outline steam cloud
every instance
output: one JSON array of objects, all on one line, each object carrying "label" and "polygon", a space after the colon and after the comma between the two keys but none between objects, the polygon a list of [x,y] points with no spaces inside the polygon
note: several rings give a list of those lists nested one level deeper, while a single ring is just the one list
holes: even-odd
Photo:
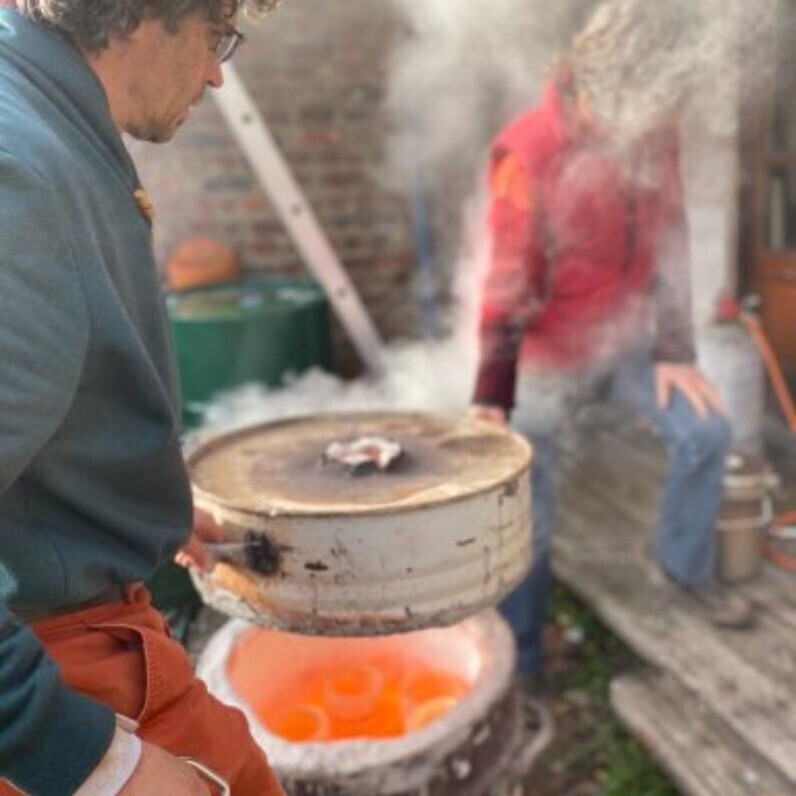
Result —
[{"label": "steam cloud", "polygon": [[[491,138],[509,118],[535,103],[556,56],[563,52],[599,3],[592,0],[467,0],[391,0],[405,15],[410,34],[394,54],[388,100],[395,131],[393,154],[397,173],[401,172],[408,156],[431,174],[447,161],[482,156]],[[736,124],[741,86],[749,96],[755,94],[772,61],[768,37],[775,19],[776,0],[648,0],[653,14],[670,16],[678,5],[690,23],[700,28],[684,41],[668,72],[656,76],[659,84],[678,79],[683,70],[691,75],[694,103],[702,107],[706,121],[720,131]]]},{"label": "steam cloud", "polygon": [[[282,395],[251,387],[225,396],[209,409],[207,425],[217,428],[276,417],[335,409],[387,408],[460,409],[468,403],[475,361],[473,330],[476,300],[483,274],[486,246],[483,236],[483,203],[478,192],[489,141],[511,117],[536,103],[554,62],[599,3],[590,0],[399,0],[389,0],[402,12],[408,31],[394,52],[386,102],[392,119],[391,174],[394,182],[412,191],[417,172],[432,180],[454,168],[466,175],[467,194],[448,197],[457,206],[448,209],[463,219],[454,280],[462,309],[454,336],[445,342],[396,346],[387,354],[388,375],[383,382],[349,385],[317,371],[295,381],[291,390]],[[678,54],[671,75],[659,74],[658,81],[681,79],[684,71],[692,80],[692,112],[698,115],[704,135],[733,135],[745,99],[758,93],[775,60],[769,38],[775,18],[776,0],[649,0],[651,8],[670,14],[678,2],[700,26]]]},{"label": "steam cloud", "polygon": [[554,57],[583,22],[594,0],[475,0],[389,0],[404,14],[410,33],[394,53],[387,101],[396,128],[393,153],[399,173],[408,154],[425,172],[433,173],[442,160],[464,158],[477,161],[490,139],[508,118],[534,103]]}]

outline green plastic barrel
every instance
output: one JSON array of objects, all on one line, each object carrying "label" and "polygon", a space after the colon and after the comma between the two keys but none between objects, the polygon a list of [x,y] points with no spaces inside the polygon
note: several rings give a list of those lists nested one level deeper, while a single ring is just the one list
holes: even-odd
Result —
[{"label": "green plastic barrel", "polygon": [[[168,295],[167,308],[178,360],[183,401],[183,420],[187,428],[195,427],[201,418],[202,409],[220,392],[255,381],[276,388],[291,374],[297,374],[316,366],[330,370],[332,359],[327,300],[320,287],[313,280],[276,277],[259,277]],[[166,615],[176,636],[185,642],[193,619],[202,603],[184,569],[167,562],[148,583],[155,605]]]},{"label": "green plastic barrel", "polygon": [[320,287],[312,280],[275,277],[259,277],[171,295],[167,299],[168,312],[176,347],[183,398],[183,416],[187,426],[195,426],[205,405],[218,393],[247,383],[258,382],[273,387],[279,386],[289,374],[301,373],[314,366],[331,370],[331,347],[327,301]]}]

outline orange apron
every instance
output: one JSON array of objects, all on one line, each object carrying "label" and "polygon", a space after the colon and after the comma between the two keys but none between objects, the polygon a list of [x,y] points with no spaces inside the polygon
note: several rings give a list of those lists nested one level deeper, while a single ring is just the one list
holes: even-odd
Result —
[{"label": "orange apron", "polygon": [[[126,599],[31,623],[31,627],[52,659],[59,665],[62,678],[67,685],[110,706],[114,711],[137,721],[139,737],[176,755],[194,758],[228,782],[233,796],[285,796],[260,749],[253,740],[242,712],[220,702],[208,693],[204,684],[194,676],[190,662],[182,646],[172,639],[162,616],[151,606],[149,593],[144,586],[132,586]],[[0,780],[0,796],[19,794],[17,790]]]}]

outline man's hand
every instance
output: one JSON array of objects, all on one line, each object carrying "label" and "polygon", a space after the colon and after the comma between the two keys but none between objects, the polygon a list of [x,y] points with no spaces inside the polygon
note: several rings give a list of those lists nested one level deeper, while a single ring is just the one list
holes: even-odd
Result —
[{"label": "man's hand", "polygon": [[468,413],[471,418],[503,425],[507,424],[507,416],[506,412],[502,407],[487,405],[476,404],[471,406]]},{"label": "man's hand", "polygon": [[192,767],[177,757],[156,746],[144,742],[140,759],[130,778],[120,792],[118,796],[153,796],[153,794],[167,794],[171,796],[210,796],[211,791],[209,786]]},{"label": "man's hand", "polygon": [[194,512],[194,526],[192,534],[186,543],[175,556],[175,562],[184,567],[206,570],[212,567],[213,559],[204,546],[202,542],[223,542],[223,533],[209,513],[197,508]]},{"label": "man's hand", "polygon": [[669,406],[674,389],[680,391],[693,408],[700,418],[705,418],[711,410],[721,414],[726,414],[726,410],[718,392],[696,366],[668,363],[658,363],[655,367],[655,383],[658,408],[664,409]]}]

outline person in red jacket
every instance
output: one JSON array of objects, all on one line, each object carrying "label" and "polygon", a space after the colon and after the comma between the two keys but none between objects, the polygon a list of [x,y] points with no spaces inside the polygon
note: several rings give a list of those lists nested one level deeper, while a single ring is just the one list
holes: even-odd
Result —
[{"label": "person in red jacket", "polygon": [[715,520],[720,503],[723,465],[731,434],[717,393],[696,367],[689,293],[688,239],[679,170],[676,118],[688,82],[687,61],[681,55],[697,25],[677,0],[661,9],[645,0],[614,0],[601,5],[558,65],[539,105],[510,123],[493,142],[489,174],[492,251],[481,307],[481,353],[471,414],[503,424],[514,409],[513,424],[528,435],[534,447],[532,482],[535,560],[530,575],[502,606],[518,638],[521,671],[534,674],[541,665],[540,640],[551,582],[549,543],[554,526],[556,434],[583,402],[597,397],[622,402],[646,416],[662,433],[673,453],[653,549],[665,573],[700,600],[716,623],[740,627],[750,621],[749,605],[714,582]]}]

